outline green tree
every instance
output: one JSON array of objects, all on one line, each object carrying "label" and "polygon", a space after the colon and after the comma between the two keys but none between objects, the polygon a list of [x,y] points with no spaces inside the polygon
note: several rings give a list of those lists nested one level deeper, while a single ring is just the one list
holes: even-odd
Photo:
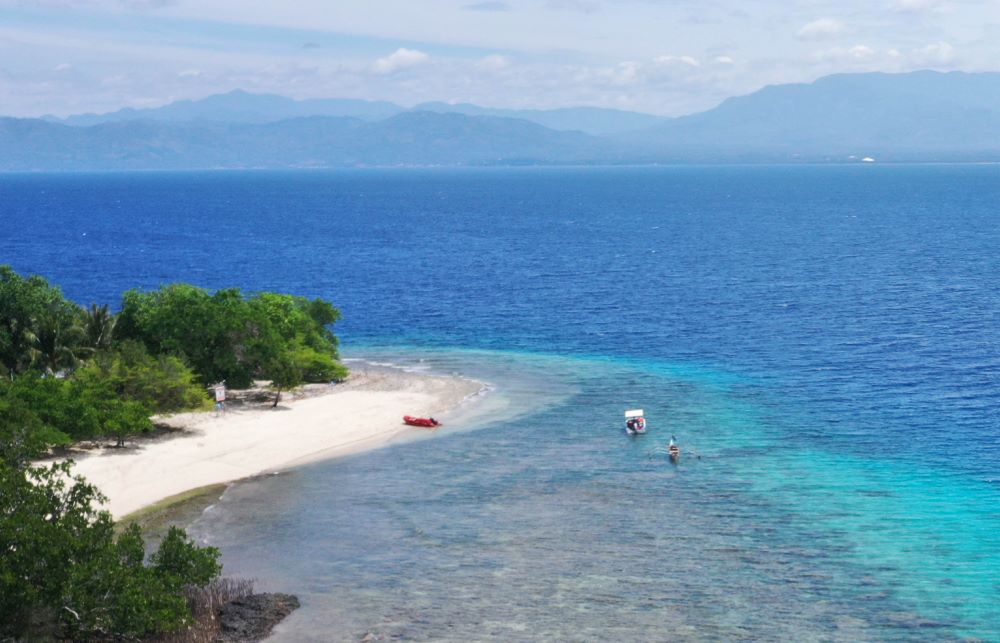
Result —
[{"label": "green tree", "polygon": [[72,306],[63,296],[59,289],[51,285],[43,278],[39,276],[22,277],[7,265],[0,265],[0,361],[9,377],[29,369],[32,362],[33,350],[39,350],[36,323],[39,318],[53,309],[59,310]]},{"label": "green tree", "polygon": [[40,445],[52,446],[114,434],[120,445],[130,435],[152,430],[150,411],[143,403],[122,399],[108,381],[99,379],[65,380],[25,373],[14,380],[0,383],[0,433],[19,438],[18,442],[37,456],[43,450]]},{"label": "green tree", "polygon": [[238,290],[233,289],[217,291],[214,295],[203,289],[184,284],[176,284],[151,292],[128,291],[123,298],[123,305],[116,328],[116,335],[121,339],[135,339],[143,342],[151,354],[167,354],[181,357],[195,370],[203,384],[227,379],[235,389],[251,385],[254,376],[253,351],[250,344],[259,330],[250,323],[250,315]]},{"label": "green tree", "polygon": [[203,587],[220,574],[217,549],[196,547],[181,529],[173,529],[153,557],[151,565],[144,564],[144,546],[139,528],[133,524],[116,537],[111,515],[94,507],[103,500],[96,488],[72,474],[70,462],[43,467],[14,466],[3,462],[0,466],[0,638],[102,640],[134,639],[181,628],[191,617],[183,591],[190,586]]},{"label": "green tree", "polygon": [[81,359],[93,353],[83,344],[86,338],[84,330],[79,324],[79,311],[73,304],[65,301],[54,301],[39,311],[33,321],[33,328],[30,335],[31,345],[30,352],[32,365],[50,375],[65,371],[71,371],[77,367]]},{"label": "green tree", "polygon": [[142,403],[151,413],[168,413],[197,408],[207,401],[206,391],[196,380],[195,374],[178,357],[167,355],[151,356],[143,344],[134,340],[126,340],[119,343],[114,350],[102,351],[87,365],[75,373],[76,380],[90,386],[106,385],[111,387],[120,399]]},{"label": "green tree", "polygon": [[68,445],[73,441],[68,435],[49,425],[45,424],[35,412],[20,401],[11,399],[5,395],[0,395],[0,462],[15,466],[32,458],[41,457],[50,447]]},{"label": "green tree", "polygon": [[117,338],[141,340],[152,354],[165,353],[182,357],[194,370],[203,384],[225,380],[232,388],[246,388],[256,378],[287,381],[289,359],[300,364],[308,362],[309,367],[299,369],[305,381],[326,381],[345,376],[347,371],[338,361],[337,339],[328,326],[339,318],[339,312],[328,302],[275,293],[263,293],[247,298],[237,289],[220,290],[214,293],[189,285],[176,284],[151,292],[128,291],[124,297],[116,328]]},{"label": "green tree", "polygon": [[285,353],[275,357],[268,365],[267,369],[272,385],[275,390],[275,398],[271,408],[277,407],[283,390],[295,388],[303,383],[303,375],[301,367],[296,362],[292,354]]},{"label": "green tree", "polygon": [[151,558],[151,566],[159,576],[165,579],[175,588],[181,588],[188,585],[205,586],[221,573],[221,565],[218,561],[218,551],[213,548],[198,547],[190,540],[183,529],[172,526],[162,541],[158,550]]},{"label": "green tree", "polygon": [[89,308],[81,311],[81,323],[85,336],[85,342],[88,347],[95,351],[107,350],[112,346],[114,330],[117,319],[111,312],[107,304],[102,305],[92,304]]}]

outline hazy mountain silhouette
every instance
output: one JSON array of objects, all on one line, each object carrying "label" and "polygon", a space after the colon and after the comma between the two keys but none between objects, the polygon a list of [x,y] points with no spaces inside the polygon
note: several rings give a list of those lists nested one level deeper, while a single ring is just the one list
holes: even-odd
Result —
[{"label": "hazy mountain silhouette", "polygon": [[927,159],[972,158],[979,153],[994,159],[1000,149],[1000,73],[944,73],[922,71],[905,74],[844,74],[828,76],[811,83],[771,86],[746,96],[731,98],[712,110],[663,122],[627,136],[626,141],[649,157],[704,158],[756,157],[774,159],[843,159],[853,154],[884,159]]},{"label": "hazy mountain silhouette", "polygon": [[652,126],[670,119],[643,113],[594,107],[581,107],[544,110],[520,110],[487,108],[465,103],[455,104],[436,102],[422,103],[413,108],[415,110],[483,116],[494,116],[527,120],[555,130],[578,131],[594,135],[613,135]]},{"label": "hazy mountain silhouette", "polygon": [[316,116],[351,117],[369,121],[382,120],[406,111],[430,111],[440,113],[456,113],[475,116],[494,116],[527,120],[556,130],[567,131],[576,130],[598,135],[623,132],[649,126],[661,121],[660,117],[627,111],[589,107],[537,110],[492,109],[469,104],[425,103],[408,110],[391,102],[350,99],[320,99],[298,100],[271,94],[258,94],[235,90],[227,93],[214,95],[198,100],[182,100],[157,108],[139,109],[127,108],[104,114],[83,114],[60,118],[45,116],[45,120],[73,126],[86,126],[114,122],[146,120],[178,122],[268,123],[294,118]]},{"label": "hazy mountain silhouette", "polygon": [[235,90],[227,93],[214,95],[198,100],[180,100],[158,108],[139,109],[127,108],[104,114],[85,114],[70,116],[66,118],[44,117],[47,120],[73,126],[86,126],[115,122],[146,120],[175,122],[202,121],[234,123],[263,123],[312,116],[352,117],[364,120],[381,120],[402,112],[404,108],[389,102],[352,99],[321,99],[295,100],[277,95],[249,93],[241,90]]},{"label": "hazy mountain silhouette", "polygon": [[605,158],[601,140],[576,132],[559,132],[523,120],[421,112],[407,112],[374,123],[346,117],[309,117],[261,124],[194,122],[130,121],[105,123],[86,127],[75,127],[33,119],[0,119],[0,170],[49,170],[326,167],[370,165],[466,165],[576,163]]},{"label": "hazy mountain silhouette", "polygon": [[[590,108],[544,111],[492,110],[465,105],[428,104],[424,110],[406,111],[390,103],[359,101],[294,101],[280,97],[233,92],[199,101],[177,103],[155,110],[124,110],[99,117],[107,121],[85,126],[85,116],[65,120],[75,126],[38,119],[0,119],[0,170],[288,167],[332,167],[366,165],[445,165],[686,162],[843,162],[871,157],[878,161],[1000,161],[1000,73],[941,73],[925,71],[906,74],[857,74],[828,76],[810,84],[770,86],[747,96],[732,98],[706,112],[673,119]],[[560,113],[562,128],[597,130],[614,134],[596,136],[577,131],[562,131],[525,119],[494,114],[528,114],[542,121]],[[647,126],[620,134],[636,122]],[[275,120],[273,115],[295,113],[294,117]],[[327,114],[297,114],[325,109]]]}]

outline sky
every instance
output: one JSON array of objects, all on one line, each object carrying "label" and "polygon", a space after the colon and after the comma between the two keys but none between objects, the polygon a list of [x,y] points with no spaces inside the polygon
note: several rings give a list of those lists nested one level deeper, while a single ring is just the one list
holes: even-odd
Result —
[{"label": "sky", "polygon": [[284,0],[0,0],[0,114],[15,116],[63,115],[148,107],[239,89],[298,98],[355,98],[392,101],[408,107],[426,101],[469,102],[489,107],[540,108],[592,105],[674,116],[709,109],[729,96],[747,94],[769,84],[812,81],[824,75],[843,72],[935,70],[1000,71],[1000,0]]}]

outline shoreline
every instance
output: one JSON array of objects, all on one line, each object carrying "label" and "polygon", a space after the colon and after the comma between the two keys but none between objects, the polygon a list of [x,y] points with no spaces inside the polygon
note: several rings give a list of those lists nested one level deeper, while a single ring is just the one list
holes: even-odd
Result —
[{"label": "shoreline", "polygon": [[75,453],[74,475],[82,475],[109,499],[101,508],[110,511],[116,520],[127,517],[141,518],[149,509],[153,513],[182,500],[199,489],[224,487],[242,479],[279,472],[310,463],[368,451],[409,438],[415,439],[428,431],[402,424],[402,415],[437,416],[447,420],[447,414],[490,389],[485,383],[461,377],[410,372],[395,368],[365,366],[353,368],[349,379],[338,385],[312,384],[284,394],[277,408],[270,408],[270,402],[232,408],[221,415],[213,412],[192,412],[157,418],[157,424],[172,429],[167,436],[137,441],[132,448]]}]

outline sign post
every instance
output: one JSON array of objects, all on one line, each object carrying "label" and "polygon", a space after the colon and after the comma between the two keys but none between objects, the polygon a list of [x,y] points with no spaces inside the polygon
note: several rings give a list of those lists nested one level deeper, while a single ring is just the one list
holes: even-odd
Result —
[{"label": "sign post", "polygon": [[216,412],[225,412],[226,391],[225,382],[221,382],[213,386],[215,399],[215,408]]}]

